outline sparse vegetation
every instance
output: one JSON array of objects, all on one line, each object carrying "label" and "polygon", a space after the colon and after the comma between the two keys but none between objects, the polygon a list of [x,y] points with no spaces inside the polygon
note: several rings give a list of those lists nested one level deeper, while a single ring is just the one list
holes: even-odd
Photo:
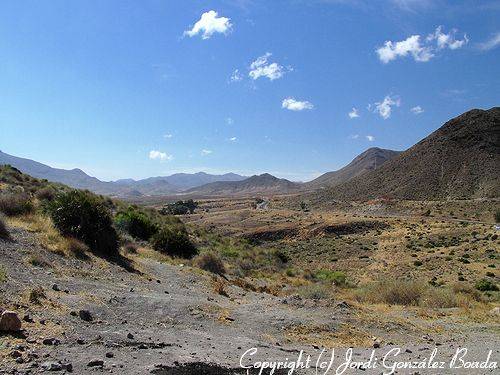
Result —
[{"label": "sparse vegetation", "polygon": [[6,271],[2,265],[0,265],[0,283],[5,282],[7,279],[7,275]]},{"label": "sparse vegetation", "polygon": [[500,210],[497,210],[495,213],[495,221],[496,223],[500,223]]},{"label": "sparse vegetation", "polygon": [[90,193],[81,191],[74,190],[69,192],[58,195],[48,206],[48,210],[56,228],[65,236],[72,236],[85,243],[94,252],[104,255],[113,255],[117,253],[118,249],[118,237],[115,230],[112,225],[112,220],[108,209],[103,200]]},{"label": "sparse vegetation", "polygon": [[213,252],[208,252],[198,255],[194,260],[194,264],[198,267],[206,271],[214,273],[214,274],[223,275],[226,273],[226,270],[223,262],[218,255]]},{"label": "sparse vegetation", "polygon": [[89,250],[87,245],[86,245],[82,242],[74,238],[67,238],[66,241],[66,249],[68,253],[75,257],[79,259],[87,259],[88,257],[86,253]]},{"label": "sparse vegetation", "polygon": [[27,193],[5,193],[0,195],[0,212],[1,212],[8,216],[16,216],[31,213],[34,209],[34,207],[30,197]]}]

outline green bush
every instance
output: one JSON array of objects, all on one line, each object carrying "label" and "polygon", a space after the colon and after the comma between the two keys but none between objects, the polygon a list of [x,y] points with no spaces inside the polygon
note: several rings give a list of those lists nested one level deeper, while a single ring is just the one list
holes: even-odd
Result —
[{"label": "green bush", "polygon": [[160,212],[165,215],[171,214],[172,215],[184,215],[190,213],[192,214],[199,205],[191,199],[184,201],[180,200],[174,203],[167,204],[162,208]]},{"label": "green bush", "polygon": [[56,193],[55,189],[49,186],[48,186],[37,191],[35,195],[37,199],[39,199],[41,201],[51,201],[55,198],[56,194]]},{"label": "green bush", "polygon": [[130,209],[126,211],[118,213],[115,218],[115,222],[117,227],[123,230],[129,234],[133,237],[144,240],[148,240],[158,231],[157,227],[151,220],[151,219],[144,214],[140,212],[135,210]]},{"label": "green bush", "polygon": [[347,284],[347,280],[346,275],[342,272],[338,271],[324,270],[319,270],[314,274],[314,278],[317,280],[322,281],[333,283],[337,286],[344,286]]},{"label": "green bush", "polygon": [[497,291],[499,290],[498,286],[494,283],[488,280],[484,279],[483,279],[479,281],[478,281],[475,286],[477,290],[482,291]]},{"label": "green bush", "polygon": [[29,195],[25,193],[17,193],[19,194],[11,193],[6,194],[0,194],[0,212],[2,212],[8,216],[16,216],[31,213],[34,209],[31,199]]},{"label": "green bush", "polygon": [[154,249],[161,252],[174,257],[190,258],[197,254],[197,248],[192,244],[186,231],[183,227],[177,226],[167,226],[162,228],[152,237],[151,242]]},{"label": "green bush", "polygon": [[104,202],[96,196],[88,192],[74,190],[58,195],[54,200],[48,204],[47,208],[56,228],[64,235],[73,237],[85,243],[93,251],[105,255],[115,255],[118,251],[118,237],[115,230],[112,225],[112,220],[109,212]]}]

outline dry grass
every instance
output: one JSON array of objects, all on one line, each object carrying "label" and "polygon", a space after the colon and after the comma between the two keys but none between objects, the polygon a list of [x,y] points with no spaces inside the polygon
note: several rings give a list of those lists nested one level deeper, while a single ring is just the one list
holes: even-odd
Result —
[{"label": "dry grass", "polygon": [[215,276],[214,275],[211,282],[212,290],[217,294],[225,297],[229,297],[229,295],[226,289],[227,284],[222,279]]},{"label": "dry grass", "polygon": [[319,346],[325,348],[352,347],[368,347],[373,344],[372,335],[357,328],[349,324],[345,323],[337,327],[332,327],[324,325],[306,325],[304,324],[287,327],[285,331],[285,337],[290,341]]},{"label": "dry grass", "polygon": [[29,264],[35,267],[47,268],[52,267],[51,263],[44,258],[37,254],[31,254],[26,260]]},{"label": "dry grass", "polygon": [[9,232],[6,224],[3,215],[0,214],[0,238],[5,239],[10,239],[10,234]]}]

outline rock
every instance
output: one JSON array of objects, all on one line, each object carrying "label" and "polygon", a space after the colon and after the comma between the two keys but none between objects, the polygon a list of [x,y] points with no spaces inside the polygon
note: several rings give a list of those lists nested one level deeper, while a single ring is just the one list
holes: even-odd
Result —
[{"label": "rock", "polygon": [[62,368],[68,372],[72,372],[73,370],[73,368],[72,363],[62,363]]},{"label": "rock", "polygon": [[41,366],[42,368],[43,369],[47,371],[61,371],[63,368],[62,364],[58,362],[50,361],[45,361],[47,362],[43,362]]},{"label": "rock", "polygon": [[495,307],[491,310],[489,312],[490,315],[495,316],[500,316],[500,307],[498,306],[496,307]]},{"label": "rock", "polygon": [[78,339],[76,340],[77,344],[82,345],[86,344],[84,343],[86,342],[82,339]]},{"label": "rock", "polygon": [[57,284],[53,284],[52,286],[52,290],[56,291],[60,291],[60,289],[58,285]]},{"label": "rock", "polygon": [[104,355],[108,358],[113,358],[114,356],[114,354],[112,352],[108,352]]},{"label": "rock", "polygon": [[89,367],[102,367],[104,366],[104,362],[103,360],[95,359],[93,360],[92,360],[86,365]]},{"label": "rock", "polygon": [[22,356],[22,353],[21,352],[17,350],[13,350],[10,354],[10,356],[14,358],[18,358]]},{"label": "rock", "polygon": [[45,345],[53,346],[58,345],[60,344],[60,340],[59,340],[55,338],[45,338],[42,343]]},{"label": "rock", "polygon": [[78,314],[79,314],[80,319],[84,320],[85,321],[89,322],[93,320],[92,314],[87,310],[80,310]]},{"label": "rock", "polygon": [[33,323],[34,321],[30,314],[28,314],[28,313],[24,315],[23,318],[24,321],[29,323]]},{"label": "rock", "polygon": [[139,349],[148,349],[148,346],[145,344],[143,343],[139,345],[138,348]]},{"label": "rock", "polygon": [[71,316],[76,316],[79,314],[75,311],[73,309],[70,313]]},{"label": "rock", "polygon": [[2,312],[0,319],[0,331],[15,332],[20,331],[22,325],[21,321],[18,316],[14,311],[12,311],[6,310]]},{"label": "rock", "polygon": [[128,333],[127,336],[128,339],[134,339],[134,335],[132,333]]},{"label": "rock", "polygon": [[24,363],[24,359],[21,357],[19,357],[15,359],[15,362],[19,364],[20,364]]},{"label": "rock", "polygon": [[373,344],[373,348],[380,348],[381,344],[380,341],[376,340]]}]

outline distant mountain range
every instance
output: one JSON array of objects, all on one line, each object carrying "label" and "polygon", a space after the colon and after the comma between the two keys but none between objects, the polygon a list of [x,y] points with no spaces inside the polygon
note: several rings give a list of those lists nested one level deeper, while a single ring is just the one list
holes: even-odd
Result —
[{"label": "distant mountain range", "polygon": [[376,169],[320,192],[317,199],[363,200],[384,197],[415,200],[477,198],[500,197],[500,106],[487,110],[471,110],[447,122],[440,128],[418,143],[385,163]]},{"label": "distant mountain range", "polygon": [[153,177],[137,181],[132,179],[124,179],[111,182],[105,182],[88,175],[80,169],[75,169],[69,170],[54,168],[32,160],[13,156],[0,151],[0,164],[9,164],[23,172],[37,178],[44,179],[55,182],[59,182],[78,189],[87,189],[99,194],[123,197],[136,197],[152,195],[163,195],[176,194],[198,186],[217,181],[240,181],[246,179],[247,177],[232,173],[220,175],[213,175],[202,172],[192,174],[180,173],[169,176],[161,177]]},{"label": "distant mountain range", "polygon": [[202,172],[192,174],[180,173],[162,177],[153,177],[141,180],[125,179],[112,182],[104,182],[88,175],[79,169],[68,170],[53,168],[34,161],[13,156],[0,152],[0,164],[9,164],[23,172],[34,177],[62,183],[72,187],[90,190],[100,194],[123,197],[135,197],[161,195],[223,196],[312,192],[320,200],[340,199],[347,200],[360,200],[384,197],[407,199],[475,198],[500,196],[500,107],[487,110],[471,110],[449,121],[426,138],[404,152],[375,148],[371,148],[356,157],[346,166],[336,171],[326,173],[308,183],[297,183],[275,177],[267,173],[248,177],[232,173],[220,175],[213,175]]}]

